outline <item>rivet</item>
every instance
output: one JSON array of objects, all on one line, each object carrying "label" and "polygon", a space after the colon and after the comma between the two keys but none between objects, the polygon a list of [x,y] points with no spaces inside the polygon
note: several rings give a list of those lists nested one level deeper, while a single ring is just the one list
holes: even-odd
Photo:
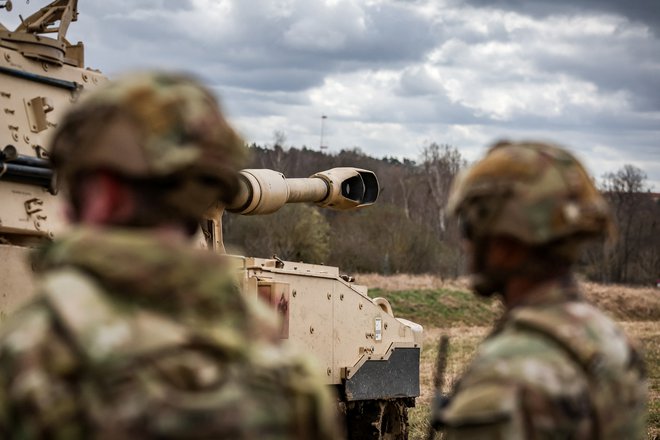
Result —
[{"label": "rivet", "polygon": [[340,294],[340,300],[342,300],[343,302],[344,298],[344,294]]},{"label": "rivet", "polygon": [[42,67],[44,71],[48,71],[49,67],[47,63],[43,62],[45,63],[42,63]]},{"label": "rivet", "polygon": [[10,61],[11,59],[11,55],[9,53],[5,53],[4,56],[4,57],[6,61]]},{"label": "rivet", "polygon": [[310,334],[313,334],[315,330],[313,326],[310,326],[310,330],[309,328]]},{"label": "rivet", "polygon": [[363,309],[363,305],[361,302],[359,305],[359,309],[362,310]]},{"label": "rivet", "polygon": [[387,330],[388,326],[388,325],[386,322],[384,325],[384,329]]},{"label": "rivet", "polygon": [[294,297],[296,297],[297,293],[297,291],[295,290],[293,290],[292,295]]},{"label": "rivet", "polygon": [[330,376],[332,373],[332,369],[328,367],[326,373],[327,371],[327,375]]},{"label": "rivet", "polygon": [[30,139],[29,136],[25,135],[24,135],[23,139],[25,143],[30,143]]},{"label": "rivet", "polygon": [[327,293],[327,299],[330,300],[332,296],[331,293]]}]

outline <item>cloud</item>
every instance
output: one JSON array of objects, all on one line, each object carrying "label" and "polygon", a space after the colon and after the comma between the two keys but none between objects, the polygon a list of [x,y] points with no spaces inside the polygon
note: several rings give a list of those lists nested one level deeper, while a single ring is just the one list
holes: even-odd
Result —
[{"label": "cloud", "polygon": [[[87,0],[79,2],[80,20],[70,27],[70,41],[84,40],[87,64],[112,76],[130,69],[154,67],[193,71],[220,94],[225,109],[249,142],[270,143],[276,130],[284,132],[292,145],[318,147],[321,115],[327,115],[325,143],[334,151],[357,146],[376,156],[417,157],[423,145],[433,141],[455,145],[470,161],[476,159],[495,138],[539,138],[557,141],[575,149],[597,176],[631,162],[641,167],[660,191],[660,49],[658,8],[654,0],[348,0],[170,0],[112,1]],[[16,10],[34,8],[16,1]]]},{"label": "cloud", "polygon": [[536,17],[545,18],[551,15],[559,14],[570,15],[583,13],[587,11],[591,13],[598,12],[611,13],[623,16],[632,21],[643,23],[656,33],[660,27],[660,8],[655,0],[526,0],[464,0],[466,4],[478,7],[489,7],[508,10],[513,10]]},{"label": "cloud", "polygon": [[[279,1],[257,0],[248,2],[208,0],[191,0],[175,7],[163,6],[177,3],[152,0],[145,3],[121,3],[110,8],[106,2],[95,2],[89,6],[88,15],[94,18],[84,30],[94,35],[92,48],[106,58],[100,63],[111,64],[113,71],[123,70],[138,61],[145,66],[178,64],[197,70],[213,71],[216,83],[251,89],[295,91],[308,89],[323,82],[327,75],[368,67],[377,68],[419,60],[436,42],[428,21],[413,8],[404,4],[386,2],[370,7],[368,2],[349,0],[310,2],[302,0]],[[405,33],[392,32],[398,28],[408,29]]]}]

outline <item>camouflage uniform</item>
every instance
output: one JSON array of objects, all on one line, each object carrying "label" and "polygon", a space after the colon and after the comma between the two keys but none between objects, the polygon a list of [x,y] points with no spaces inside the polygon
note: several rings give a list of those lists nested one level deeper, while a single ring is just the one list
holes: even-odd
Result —
[{"label": "camouflage uniform", "polygon": [[[191,248],[190,244],[144,227],[120,228],[81,227],[35,254],[33,266],[42,275],[37,299],[4,322],[0,334],[0,438],[114,439],[127,438],[336,439],[335,409],[326,386],[313,371],[308,359],[272,342],[274,316],[240,294],[232,275],[230,258]],[[126,79],[88,98],[82,109],[109,110],[113,104],[130,111],[135,102],[127,98],[139,96],[140,112],[152,116],[164,108],[162,100],[178,104],[164,115],[182,131],[178,136],[157,124],[138,134],[125,132],[119,136],[124,145],[147,138],[151,143],[135,142],[134,149],[150,145],[151,152],[127,150],[144,168],[130,171],[145,178],[177,172],[184,188],[202,172],[207,178],[217,172],[208,164],[228,153],[211,138],[205,147],[188,131],[209,128],[195,117],[220,122],[219,112],[204,90],[188,79],[163,75],[145,75]],[[93,133],[82,118],[77,126],[66,119],[61,130],[73,130],[55,137],[55,164],[67,147],[72,155],[86,150],[97,155],[94,163],[59,165],[64,180],[75,186],[75,173],[92,170],[101,162],[104,169],[122,170],[123,163],[95,148],[94,139],[111,143],[101,130],[91,140],[84,137]],[[186,199],[175,195],[165,201],[173,206],[170,214],[197,217],[222,194],[205,179],[198,183],[203,196]],[[237,167],[227,160],[213,181],[226,191],[231,187],[232,169]],[[212,113],[194,112],[184,104],[200,104],[200,98]],[[159,154],[157,139],[172,140]],[[120,113],[105,118],[110,128]],[[75,119],[86,112],[73,113]],[[213,125],[213,130],[229,130]],[[56,145],[66,139],[66,146]],[[79,144],[68,144],[74,138]]]},{"label": "camouflage uniform", "polygon": [[[645,437],[646,384],[643,362],[638,352],[615,323],[596,308],[583,300],[572,277],[568,274],[539,283],[520,302],[509,308],[490,336],[484,341],[464,375],[456,385],[452,397],[435,409],[433,423],[444,428],[448,439],[640,439]],[[606,205],[582,167],[569,153],[557,147],[533,143],[515,144],[503,143],[495,146],[482,161],[476,164],[458,179],[452,191],[450,207],[464,223],[469,241],[478,242],[494,235],[509,235],[531,246],[539,246],[549,254],[550,261],[573,261],[580,241],[612,230]],[[522,266],[521,271],[549,271],[548,267]],[[481,281],[483,287],[492,283]]]}]

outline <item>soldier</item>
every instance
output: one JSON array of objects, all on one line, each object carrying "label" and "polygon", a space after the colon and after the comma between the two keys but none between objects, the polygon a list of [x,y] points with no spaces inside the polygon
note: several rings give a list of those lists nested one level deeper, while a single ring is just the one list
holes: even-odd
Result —
[{"label": "soldier", "polygon": [[33,267],[42,274],[38,298],[5,322],[0,333],[0,438],[105,438],[335,439],[334,409],[325,386],[313,375],[306,359],[275,346],[264,333],[263,316],[255,304],[240,295],[224,257],[191,247],[191,238],[206,210],[216,202],[229,202],[237,191],[238,169],[246,155],[244,144],[224,118],[213,96],[195,80],[162,72],[132,75],[92,93],[65,116],[57,130],[51,148],[52,162],[67,191],[71,217],[77,227],[67,236],[52,243],[34,256]]},{"label": "soldier", "polygon": [[497,293],[501,294],[506,311],[498,325],[482,344],[448,401],[436,400],[431,422],[445,430],[448,439],[645,439],[646,384],[643,363],[638,352],[615,323],[595,307],[584,301],[570,272],[581,244],[588,239],[613,233],[612,221],[605,201],[580,163],[568,152],[555,146],[537,143],[517,143],[501,142],[491,148],[484,158],[458,177],[450,194],[449,210],[459,218],[468,247],[474,289],[477,294],[487,297]]}]

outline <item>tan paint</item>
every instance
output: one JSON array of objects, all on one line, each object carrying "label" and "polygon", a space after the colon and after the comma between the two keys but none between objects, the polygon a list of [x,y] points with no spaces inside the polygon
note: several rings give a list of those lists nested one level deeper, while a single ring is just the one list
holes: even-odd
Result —
[{"label": "tan paint", "polygon": [[[242,275],[244,292],[257,298],[259,285],[289,285],[289,333],[298,346],[315,355],[319,362],[320,371],[329,384],[340,384],[343,378],[352,377],[362,364],[368,360],[387,360],[395,347],[422,347],[423,329],[419,325],[398,319],[384,311],[382,306],[387,301],[381,297],[377,302],[366,295],[366,287],[342,280],[337,267],[235,256]],[[382,340],[376,340],[376,319],[381,321]]]},{"label": "tan paint", "polygon": [[[75,20],[75,1],[58,0],[57,4],[65,9],[47,6],[32,16],[25,19],[17,31],[0,31],[0,150],[9,144],[14,146],[21,155],[39,158],[47,157],[46,147],[63,113],[85,91],[95,87],[108,80],[102,73],[78,67],[82,60],[82,46],[68,44],[63,33],[71,20]],[[25,241],[21,235],[51,237],[66,226],[60,201],[45,188],[21,183],[9,182],[0,178],[0,233],[13,243]],[[51,38],[50,34],[38,34],[43,17],[64,20],[59,26],[59,38]],[[78,85],[75,91],[16,76],[16,74],[28,74],[38,78],[67,81]],[[70,55],[67,48],[73,48]],[[74,58],[66,58],[73,53]]]},{"label": "tan paint", "polygon": [[28,257],[29,249],[25,247],[6,245],[0,245],[0,319],[4,319],[9,314],[13,312],[31,298],[35,294],[34,289],[33,274],[28,262]]}]

